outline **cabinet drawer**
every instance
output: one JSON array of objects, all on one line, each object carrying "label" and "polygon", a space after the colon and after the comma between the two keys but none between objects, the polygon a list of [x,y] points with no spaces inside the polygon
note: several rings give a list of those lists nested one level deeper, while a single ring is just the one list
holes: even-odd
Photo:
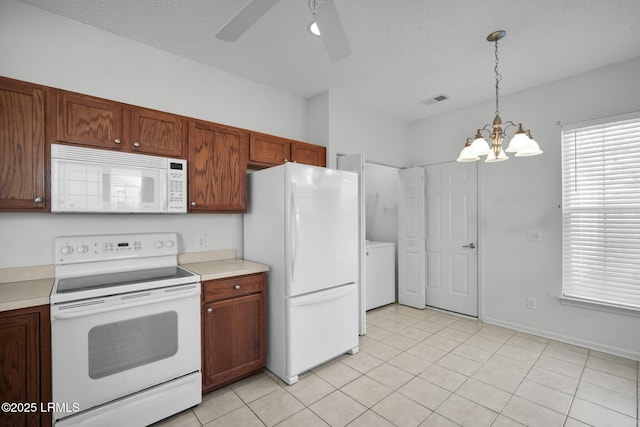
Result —
[{"label": "cabinet drawer", "polygon": [[225,279],[221,279],[203,282],[203,296],[205,302],[223,299],[256,293],[264,291],[264,282],[262,274],[241,276]]}]

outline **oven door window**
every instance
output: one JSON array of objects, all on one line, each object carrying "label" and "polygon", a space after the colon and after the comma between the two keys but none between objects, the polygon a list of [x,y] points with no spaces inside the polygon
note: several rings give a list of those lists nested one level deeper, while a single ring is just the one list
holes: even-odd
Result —
[{"label": "oven door window", "polygon": [[178,314],[174,311],[167,311],[161,313],[99,325],[90,329],[88,335],[88,372],[91,379],[98,379],[174,356],[178,350]]}]

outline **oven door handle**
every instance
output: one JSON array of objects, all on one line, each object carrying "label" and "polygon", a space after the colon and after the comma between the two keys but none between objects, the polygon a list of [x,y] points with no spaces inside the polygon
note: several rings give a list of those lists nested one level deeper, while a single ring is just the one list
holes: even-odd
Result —
[{"label": "oven door handle", "polygon": [[117,297],[111,297],[61,305],[51,305],[51,319],[65,320],[135,307],[191,297],[200,295],[200,288],[199,284],[195,284],[187,288],[158,290],[133,294],[122,295]]}]

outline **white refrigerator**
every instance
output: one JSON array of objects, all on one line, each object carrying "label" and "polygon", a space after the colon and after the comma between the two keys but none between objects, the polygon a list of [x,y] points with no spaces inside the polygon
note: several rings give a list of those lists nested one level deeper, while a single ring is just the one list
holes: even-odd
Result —
[{"label": "white refrigerator", "polygon": [[297,382],[299,374],[345,353],[357,353],[359,344],[358,323],[358,269],[359,263],[358,232],[358,177],[356,173],[292,163],[285,164],[251,173],[248,177],[248,209],[244,217],[244,258],[270,265],[267,275],[267,368],[288,384]]}]

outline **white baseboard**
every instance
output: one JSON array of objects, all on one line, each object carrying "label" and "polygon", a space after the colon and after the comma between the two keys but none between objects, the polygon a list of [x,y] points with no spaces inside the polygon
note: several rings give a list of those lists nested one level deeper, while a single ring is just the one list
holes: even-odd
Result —
[{"label": "white baseboard", "polygon": [[591,341],[560,334],[550,331],[533,328],[516,323],[506,322],[499,319],[489,317],[485,317],[481,320],[485,323],[503,327],[539,336],[577,346],[606,353],[625,358],[640,361],[640,352],[632,351]]}]

